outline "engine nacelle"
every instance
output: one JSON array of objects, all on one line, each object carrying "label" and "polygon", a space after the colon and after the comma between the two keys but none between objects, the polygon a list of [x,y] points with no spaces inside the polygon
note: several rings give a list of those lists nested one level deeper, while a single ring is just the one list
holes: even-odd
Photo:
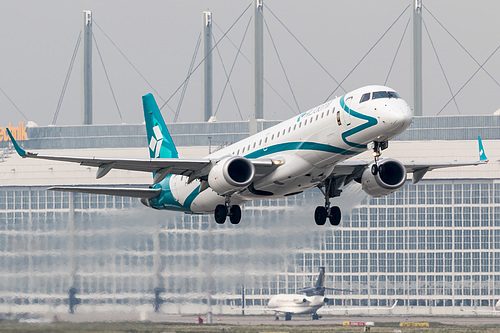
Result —
[{"label": "engine nacelle", "polygon": [[253,180],[255,173],[255,167],[249,160],[243,157],[233,156],[220,160],[210,171],[208,177],[208,181],[210,188],[218,194],[223,195],[231,193],[241,188],[247,187]]},{"label": "engine nacelle", "polygon": [[301,298],[303,299],[294,299],[294,303],[299,304],[299,305],[307,302],[307,299],[305,298]]},{"label": "engine nacelle", "polygon": [[322,306],[326,303],[328,302],[328,298],[321,296],[311,296],[313,297],[309,297],[308,300],[310,304],[308,305],[313,306]]},{"label": "engine nacelle", "polygon": [[378,174],[374,176],[371,171],[372,163],[363,173],[361,179],[362,189],[371,196],[376,197],[381,197],[393,193],[404,185],[407,175],[406,169],[402,163],[394,159],[386,158],[388,159],[381,159],[378,164],[379,168]]}]

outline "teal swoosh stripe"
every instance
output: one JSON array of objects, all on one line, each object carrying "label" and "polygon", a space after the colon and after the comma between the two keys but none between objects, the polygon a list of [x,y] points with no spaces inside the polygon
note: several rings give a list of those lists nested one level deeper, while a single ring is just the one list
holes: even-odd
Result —
[{"label": "teal swoosh stripe", "polygon": [[199,193],[200,186],[197,186],[190,194],[186,199],[183,205],[187,210],[191,210],[190,207],[192,203],[193,202],[200,192]]},{"label": "teal swoosh stripe", "polygon": [[158,184],[154,185],[153,188],[161,188],[160,196],[150,199],[150,203],[154,208],[161,209],[166,209],[178,211],[189,212],[191,203],[193,202],[199,191],[199,186],[188,196],[183,205],[176,201],[172,194],[170,187],[170,179],[172,175],[168,175],[163,181]]},{"label": "teal swoosh stripe", "polygon": [[360,119],[367,120],[367,122],[342,133],[342,138],[345,143],[352,147],[358,148],[362,148],[366,149],[368,146],[348,141],[346,138],[353,135],[377,124],[378,122],[376,118],[365,115],[357,112],[347,107],[344,99],[345,95],[340,98],[340,104],[343,109],[352,116]]},{"label": "teal swoosh stripe", "polygon": [[288,142],[286,143],[282,143],[270,146],[269,147],[260,149],[245,155],[246,158],[257,158],[272,154],[286,151],[297,150],[313,150],[333,153],[345,155],[353,155],[357,153],[333,146],[319,143],[309,142]]}]

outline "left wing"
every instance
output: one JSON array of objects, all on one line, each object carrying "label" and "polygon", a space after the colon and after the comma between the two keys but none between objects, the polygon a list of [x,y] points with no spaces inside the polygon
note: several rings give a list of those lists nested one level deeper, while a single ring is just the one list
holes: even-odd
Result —
[{"label": "left wing", "polygon": [[361,306],[348,308],[344,307],[340,307],[324,308],[321,310],[317,310],[320,311],[324,312],[335,311],[352,311],[356,310],[360,311],[367,310],[389,310],[393,309],[397,306],[398,300],[395,300],[393,304],[391,306],[383,307],[365,307]]},{"label": "left wing", "polygon": [[[84,166],[98,167],[96,178],[98,179],[104,177],[111,169],[116,169],[155,173],[154,185],[162,180],[169,174],[173,174],[199,177],[207,175],[212,167],[219,160],[209,159],[190,159],[168,158],[145,158],[141,159],[133,158],[113,158],[91,157],[84,157],[57,155],[48,155],[29,152],[20,147],[12,135],[9,129],[6,130],[18,154],[24,158],[33,158],[78,163]],[[255,174],[257,179],[266,175],[277,167],[280,163],[275,163],[270,159],[248,159],[255,166]]]},{"label": "left wing", "polygon": [[[437,169],[453,167],[470,166],[476,166],[482,164],[486,164],[488,161],[483,148],[482,142],[480,137],[478,137],[479,151],[479,160],[470,162],[441,162],[435,163],[405,162],[401,162],[408,173],[412,173],[412,181],[414,185],[419,182],[427,172]],[[336,165],[330,177],[331,178],[345,178],[344,184],[348,184],[351,180],[360,178],[363,172],[372,162],[347,160]]]}]

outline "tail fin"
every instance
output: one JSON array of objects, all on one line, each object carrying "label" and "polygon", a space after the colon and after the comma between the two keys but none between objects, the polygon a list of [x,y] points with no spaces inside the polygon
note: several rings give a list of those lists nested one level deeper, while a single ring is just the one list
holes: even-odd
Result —
[{"label": "tail fin", "polygon": [[148,94],[142,97],[143,101],[143,105],[147,134],[149,144],[150,158],[179,158],[179,155],[164,121],[157,104],[152,94]]},{"label": "tail fin", "polygon": [[325,267],[320,267],[320,272],[317,280],[315,286],[315,293],[319,293],[322,295],[324,295],[324,291],[325,289],[324,285],[325,275]]},{"label": "tail fin", "polygon": [[485,153],[483,146],[482,141],[480,136],[478,136],[479,152],[479,157],[481,162],[487,162],[489,161]]}]

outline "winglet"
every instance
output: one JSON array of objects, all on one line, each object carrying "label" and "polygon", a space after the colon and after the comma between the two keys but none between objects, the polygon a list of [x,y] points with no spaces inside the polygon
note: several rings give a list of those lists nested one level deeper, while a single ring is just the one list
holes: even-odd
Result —
[{"label": "winglet", "polygon": [[27,156],[27,154],[25,150],[21,148],[17,142],[14,138],[12,134],[9,129],[10,128],[6,128],[7,133],[9,136],[12,142],[17,153],[23,158]]},{"label": "winglet", "polygon": [[479,152],[479,157],[481,162],[487,163],[489,161],[485,153],[483,146],[482,141],[480,136],[478,136]]}]

